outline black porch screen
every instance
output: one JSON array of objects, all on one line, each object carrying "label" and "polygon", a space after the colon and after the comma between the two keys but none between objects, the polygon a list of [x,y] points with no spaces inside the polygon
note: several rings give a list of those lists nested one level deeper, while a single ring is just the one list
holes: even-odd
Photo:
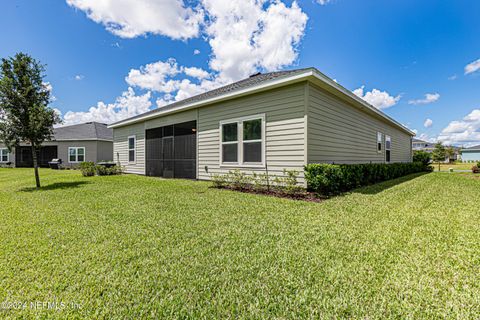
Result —
[{"label": "black porch screen", "polygon": [[196,121],[191,121],[162,127],[146,130],[146,174],[150,176],[156,176],[168,178],[179,178],[196,179]]}]

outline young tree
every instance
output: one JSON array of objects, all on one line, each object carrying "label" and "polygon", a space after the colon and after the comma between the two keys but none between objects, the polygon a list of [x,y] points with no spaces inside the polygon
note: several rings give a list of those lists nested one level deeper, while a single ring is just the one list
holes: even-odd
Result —
[{"label": "young tree", "polygon": [[450,163],[453,158],[455,154],[455,150],[453,146],[449,146],[445,148],[445,152],[447,157]]},{"label": "young tree", "polygon": [[439,142],[435,144],[435,147],[432,153],[432,159],[433,161],[438,163],[438,166],[440,172],[440,164],[443,160],[444,162],[446,157],[446,152],[445,148],[441,142]]},{"label": "young tree", "polygon": [[29,143],[31,146],[37,190],[40,186],[40,181],[38,171],[38,163],[37,154],[42,143],[47,140],[51,140],[53,133],[53,125],[61,122],[59,116],[54,110],[48,107],[50,100],[50,93],[47,87],[43,81],[45,68],[42,64],[28,55],[23,53],[18,53],[14,57],[4,58],[1,61],[0,78],[0,140],[4,141],[9,150],[23,142]]}]

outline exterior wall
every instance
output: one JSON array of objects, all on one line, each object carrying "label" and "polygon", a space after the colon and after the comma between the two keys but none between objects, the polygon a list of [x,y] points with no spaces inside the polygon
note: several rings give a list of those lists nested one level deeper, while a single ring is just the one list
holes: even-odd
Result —
[{"label": "exterior wall", "polygon": [[382,153],[377,152],[377,132],[391,136],[391,162],[412,162],[411,136],[383,120],[370,115],[354,106],[309,83],[308,88],[308,133],[307,137],[308,149],[308,163],[366,163],[373,162],[380,163],[385,162],[385,142],[384,140]]},{"label": "exterior wall", "polygon": [[480,161],[480,150],[472,151],[463,150],[461,158],[462,162],[467,162]]},{"label": "exterior wall", "polygon": [[[114,138],[113,149],[114,161],[118,163],[125,168],[125,172],[137,174],[145,174],[145,130],[172,124],[177,123],[185,122],[193,120],[197,120],[197,110],[190,110],[187,111],[153,119],[123,127],[118,128],[114,128],[113,132]],[[128,136],[136,136],[136,157],[135,162],[128,162]]]},{"label": "exterior wall", "polygon": [[[15,162],[15,151],[13,148],[12,152],[9,153],[9,157],[8,162],[11,162],[14,166]],[[0,149],[6,148],[6,146],[4,144],[0,143]],[[0,161],[0,167],[6,165],[6,163]]]},{"label": "exterior wall", "polygon": [[250,175],[253,171],[265,174],[266,168],[261,166],[251,167],[224,166],[220,164],[220,121],[249,116],[264,114],[265,118],[265,157],[269,174],[274,175],[283,175],[283,169],[298,170],[300,175],[299,180],[303,182],[303,167],[305,163],[305,150],[304,146],[305,138],[304,122],[305,100],[305,82],[284,87],[219,103],[198,109],[198,178],[204,180],[211,179],[211,174],[224,174],[237,168]]},{"label": "exterior wall", "polygon": [[[58,158],[62,159],[63,166],[68,167],[74,167],[78,166],[78,163],[70,163],[68,155],[68,147],[85,147],[85,161],[98,162],[102,160],[113,160],[113,143],[106,141],[48,141],[43,143],[44,146],[57,146],[57,154]],[[9,157],[9,161],[12,162],[13,166],[15,165],[15,150],[13,150]],[[4,145],[0,143],[0,148],[4,148]],[[27,145],[22,143],[21,145]]]},{"label": "exterior wall", "polygon": [[97,141],[97,158],[96,162],[103,161],[113,161],[113,142],[105,141]]}]

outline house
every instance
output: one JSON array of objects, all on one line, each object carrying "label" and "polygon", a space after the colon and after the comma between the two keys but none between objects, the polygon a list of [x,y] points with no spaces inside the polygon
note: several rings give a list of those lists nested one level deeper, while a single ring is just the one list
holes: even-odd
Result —
[{"label": "house", "polygon": [[480,145],[478,145],[471,147],[462,149],[461,152],[462,158],[462,162],[479,162],[480,160]]},{"label": "house", "polygon": [[[435,148],[435,143],[433,143],[414,138],[412,141],[412,150],[415,151],[424,151],[430,153],[432,153]],[[452,156],[446,156],[444,161],[445,163],[449,163],[453,161],[460,160],[461,158],[460,150],[462,150],[458,147],[452,146],[446,146],[453,148],[454,152]]]},{"label": "house", "polygon": [[112,124],[114,140],[114,160],[124,167],[126,172],[151,176],[208,180],[215,174],[224,174],[231,170],[238,169],[249,174],[253,172],[282,175],[284,169],[297,170],[302,183],[304,165],[310,163],[371,163],[411,162],[413,132],[313,68],[252,75],[246,79]]},{"label": "house", "polygon": [[[63,166],[68,167],[76,167],[80,162],[87,161],[99,162],[100,161],[113,161],[113,130],[108,128],[106,124],[95,122],[86,122],[88,123],[59,127],[54,129],[54,135],[52,141],[48,141],[44,142],[38,154],[39,167],[48,167],[48,162],[56,158],[60,158],[63,162]],[[0,164],[4,165],[8,163],[16,167],[33,167],[33,162],[31,148],[28,144],[22,143],[9,153],[5,145],[0,143]]]}]

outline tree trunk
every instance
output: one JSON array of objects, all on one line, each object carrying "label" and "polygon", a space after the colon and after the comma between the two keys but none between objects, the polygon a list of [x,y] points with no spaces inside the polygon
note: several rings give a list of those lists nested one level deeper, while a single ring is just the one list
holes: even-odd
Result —
[{"label": "tree trunk", "polygon": [[34,170],[35,175],[36,187],[38,189],[41,187],[40,182],[40,180],[38,170],[38,164],[37,153],[37,149],[32,143],[32,155]]}]

